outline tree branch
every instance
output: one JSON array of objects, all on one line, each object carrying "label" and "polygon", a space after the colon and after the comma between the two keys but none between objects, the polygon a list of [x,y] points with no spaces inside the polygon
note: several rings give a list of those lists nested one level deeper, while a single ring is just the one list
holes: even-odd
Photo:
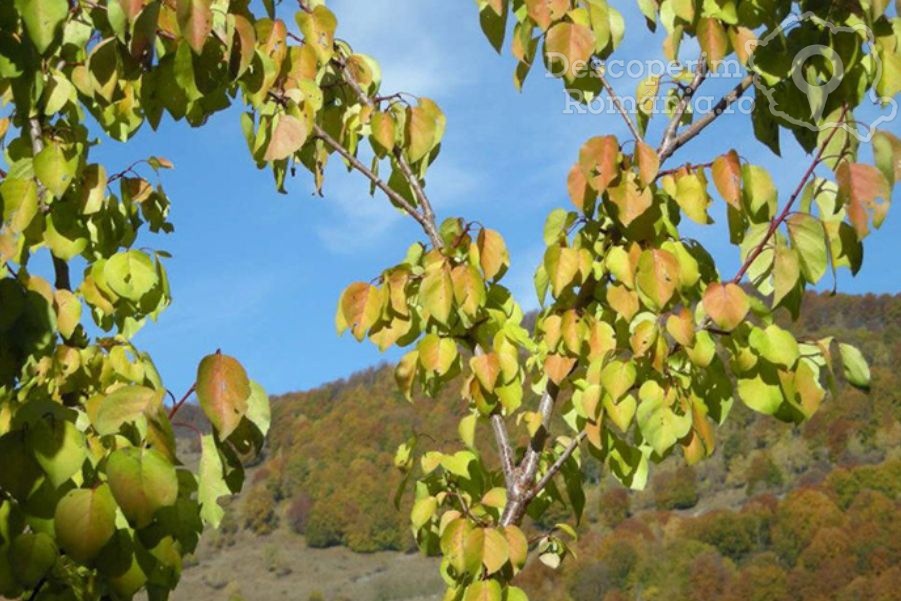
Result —
[{"label": "tree branch", "polygon": [[636,141],[642,141],[642,137],[637,127],[625,108],[615,90],[603,74],[600,69],[596,69],[595,72],[605,90],[610,97],[615,107],[622,117],[625,123]]},{"label": "tree branch", "polygon": [[582,430],[570,443],[563,452],[531,490],[530,495],[532,499],[545,488],[554,477],[558,473],[573,454],[580,444],[586,437],[586,433]]},{"label": "tree branch", "polygon": [[171,421],[178,412],[196,390],[196,383],[194,383],[178,402],[176,402],[170,410],[168,416]]},{"label": "tree branch", "polygon": [[707,75],[707,64],[702,55],[697,64],[694,77],[692,81],[686,88],[675,109],[672,117],[664,132],[663,139],[658,154],[663,162],[664,156],[668,148],[673,142],[682,119],[697,89],[701,86]]},{"label": "tree branch", "polygon": [[[403,155],[400,149],[395,149],[393,156],[399,167],[402,174],[409,184],[418,203],[422,208],[422,220],[417,219],[434,246],[438,248],[443,246],[438,233],[433,209],[430,201],[426,194],[418,177],[414,173],[409,163]],[[331,61],[340,69],[342,80],[352,89],[354,93],[363,104],[370,107],[375,107],[375,102],[362,89],[352,75],[348,73],[344,62],[339,60]]]},{"label": "tree branch", "polygon": [[736,284],[740,283],[751,266],[764,250],[778,229],[791,213],[794,204],[822,159],[826,148],[836,134],[843,123],[848,111],[848,106],[845,104],[837,124],[819,147],[811,163],[804,172],[801,180],[793,192],[783,210],[776,218],[772,220],[766,234],[760,242],[750,253],[731,281]]},{"label": "tree branch", "polygon": [[504,474],[506,487],[509,493],[512,488],[516,475],[512,449],[503,416],[499,413],[495,413],[490,416],[490,421],[501,461],[502,469]]},{"label": "tree branch", "polygon": [[[434,228],[425,218],[423,214],[419,213],[405,198],[381,179],[342,145],[317,124],[314,128],[314,134],[340,155],[355,169],[366,177],[373,185],[384,193],[394,203],[401,208],[418,222],[428,234],[429,230]],[[441,239],[436,236],[436,239],[432,239],[433,244]]]},{"label": "tree branch", "polygon": [[744,93],[753,83],[752,75],[746,75],[731,91],[721,98],[711,111],[705,114],[668,143],[664,143],[659,152],[661,163],[671,156],[678,149],[701,133],[707,126],[717,118],[732,104],[741,97]]}]

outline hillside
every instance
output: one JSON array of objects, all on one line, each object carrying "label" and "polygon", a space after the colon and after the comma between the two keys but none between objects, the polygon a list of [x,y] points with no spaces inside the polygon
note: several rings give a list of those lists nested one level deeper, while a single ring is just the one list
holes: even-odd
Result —
[{"label": "hillside", "polygon": [[[898,583],[901,551],[896,544],[860,541],[859,523],[878,524],[881,533],[898,531],[899,443],[901,439],[901,374],[901,296],[810,295],[801,319],[789,327],[806,338],[833,336],[860,346],[873,366],[873,387],[869,396],[843,386],[811,422],[795,428],[758,416],[737,404],[729,424],[720,430],[716,456],[692,469],[674,456],[655,468],[647,491],[628,494],[604,477],[601,466],[589,462],[584,469],[595,480],[582,527],[579,560],[559,574],[534,565],[523,574],[523,585],[543,601],[621,599],[742,599],[741,592],[759,579],[781,583],[782,589],[760,599],[780,599],[785,590],[798,591],[794,599],[832,598],[859,578],[848,599],[878,592]],[[250,487],[230,504],[225,525],[198,554],[199,565],[186,570],[179,598],[230,598],[223,588],[230,579],[243,582],[245,599],[282,599],[275,587],[270,595],[248,585],[243,569],[280,583],[301,601],[318,589],[329,599],[346,598],[384,601],[406,599],[441,588],[434,562],[429,559],[374,552],[412,550],[405,506],[396,511],[391,501],[401,478],[392,466],[395,447],[415,432],[449,448],[456,444],[456,419],[466,408],[450,391],[439,399],[420,399],[408,404],[396,391],[391,367],[382,365],[309,391],[273,399],[273,426],[262,463],[249,471]],[[817,570],[833,571],[840,566],[844,572],[826,590]],[[705,593],[693,593],[701,586],[684,575],[705,573]],[[342,549],[310,550],[334,545],[375,555],[356,556]],[[384,582],[380,587],[353,587],[360,580]],[[677,582],[664,576],[672,569],[685,576]],[[829,563],[839,553],[845,564]],[[242,577],[214,576],[214,570]]]}]

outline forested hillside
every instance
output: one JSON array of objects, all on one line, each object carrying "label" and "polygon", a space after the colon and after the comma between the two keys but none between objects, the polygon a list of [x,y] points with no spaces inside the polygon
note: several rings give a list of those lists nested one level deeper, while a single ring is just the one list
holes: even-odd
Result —
[{"label": "forested hillside", "polygon": [[[898,392],[901,388],[901,296],[834,296],[810,295],[801,318],[790,326],[803,339],[833,336],[859,345],[872,363],[873,385],[869,396],[840,384],[838,397],[827,400],[812,421],[795,428],[755,414],[737,403],[730,423],[721,429],[716,456],[692,469],[678,455],[654,467],[647,491],[628,493],[604,475],[601,466],[589,459],[585,467],[594,482],[576,548],[579,557],[562,572],[551,572],[536,561],[521,575],[522,585],[542,600],[695,599],[882,599],[901,589],[901,521],[898,517],[898,494],[901,483],[901,405]],[[224,550],[235,536],[297,533],[312,547],[343,545],[360,552],[413,549],[405,503],[398,512],[391,503],[401,479],[392,462],[397,445],[415,433],[449,449],[458,444],[455,422],[466,411],[463,402],[452,393],[408,403],[396,391],[392,368],[383,365],[307,392],[286,395],[273,400],[273,424],[262,465],[251,471],[252,486],[233,502],[214,544]],[[565,515],[561,508],[531,530],[546,528]]]}]

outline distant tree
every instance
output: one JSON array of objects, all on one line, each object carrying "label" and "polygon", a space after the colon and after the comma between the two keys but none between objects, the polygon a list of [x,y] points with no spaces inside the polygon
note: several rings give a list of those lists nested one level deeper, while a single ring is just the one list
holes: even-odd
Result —
[{"label": "distant tree", "polygon": [[695,470],[690,466],[684,465],[671,472],[662,472],[655,475],[653,483],[655,503],[658,508],[667,510],[692,508],[697,504],[699,497],[697,486],[697,476]]}]

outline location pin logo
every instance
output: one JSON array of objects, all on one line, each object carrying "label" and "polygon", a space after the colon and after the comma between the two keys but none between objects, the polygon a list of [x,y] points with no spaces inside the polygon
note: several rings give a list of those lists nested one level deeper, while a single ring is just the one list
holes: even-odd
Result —
[{"label": "location pin logo", "polygon": [[[807,98],[810,110],[810,115],[814,125],[819,123],[822,118],[828,95],[840,85],[844,75],[844,65],[836,51],[824,45],[812,45],[804,48],[794,57],[791,77],[796,86],[804,93]],[[811,84],[804,75],[804,66],[807,61],[814,56],[822,56],[832,64],[832,76],[828,81],[822,84]]]}]

